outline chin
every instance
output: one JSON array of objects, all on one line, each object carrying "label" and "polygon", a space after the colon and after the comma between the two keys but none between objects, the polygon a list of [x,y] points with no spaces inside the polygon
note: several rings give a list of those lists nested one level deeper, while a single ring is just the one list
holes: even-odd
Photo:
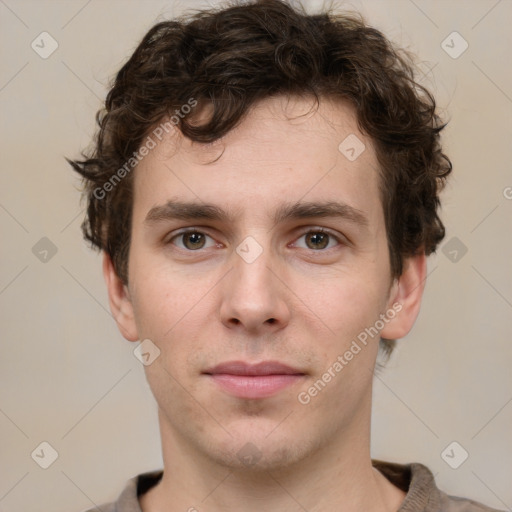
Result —
[{"label": "chin", "polygon": [[292,432],[287,429],[277,432],[279,428],[274,425],[275,430],[268,434],[269,429],[260,429],[256,432],[252,429],[247,429],[242,432],[237,432],[233,437],[223,441],[220,446],[214,447],[210,441],[209,448],[209,455],[214,462],[231,470],[246,471],[253,473],[282,470],[289,468],[307,458],[317,447],[313,439],[308,441],[298,434],[296,430]]}]

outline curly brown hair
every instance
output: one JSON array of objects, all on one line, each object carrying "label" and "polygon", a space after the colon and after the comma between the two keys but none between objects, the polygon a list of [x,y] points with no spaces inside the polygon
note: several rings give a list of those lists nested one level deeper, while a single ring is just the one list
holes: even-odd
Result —
[{"label": "curly brown hair", "polygon": [[[438,215],[439,194],[452,167],[440,144],[440,132],[445,126],[438,115],[433,95],[415,80],[415,67],[411,53],[395,47],[380,31],[367,25],[359,14],[327,12],[313,16],[280,0],[258,0],[248,3],[238,2],[225,8],[199,11],[175,20],[160,22],[149,30],[131,57],[118,73],[106,99],[105,106],[96,116],[99,128],[92,151],[81,160],[67,160],[83,178],[87,214],[82,226],[83,235],[93,246],[108,253],[121,280],[128,284],[128,261],[131,232],[133,173],[126,167],[155,126],[174,116],[176,127],[185,137],[201,143],[213,142],[237,126],[255,103],[275,95],[311,95],[317,102],[326,97],[348,101],[355,108],[359,129],[372,139],[380,167],[380,187],[388,240],[392,277],[401,276],[404,258],[421,252],[432,253],[445,235],[444,227]],[[200,108],[209,105],[210,115],[199,123],[194,115],[174,115],[193,98]],[[389,354],[394,346],[392,340],[382,340],[383,350]],[[121,168],[123,179],[111,186],[116,173],[119,179]]]}]

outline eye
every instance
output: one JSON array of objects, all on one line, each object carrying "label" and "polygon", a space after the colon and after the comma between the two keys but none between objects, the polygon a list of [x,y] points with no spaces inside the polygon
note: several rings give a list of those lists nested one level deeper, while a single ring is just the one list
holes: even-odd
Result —
[{"label": "eye", "polygon": [[298,240],[305,238],[305,248],[303,245],[302,248],[304,248],[319,251],[332,248],[332,247],[340,244],[340,240],[334,234],[326,232],[322,229],[314,229],[316,230],[311,230],[301,235]]},{"label": "eye", "polygon": [[[216,242],[209,236],[202,232],[195,230],[188,230],[177,234],[168,240],[168,243],[175,245],[182,249],[190,251],[194,251],[214,246]],[[209,239],[210,241],[209,245],[207,245]]]}]

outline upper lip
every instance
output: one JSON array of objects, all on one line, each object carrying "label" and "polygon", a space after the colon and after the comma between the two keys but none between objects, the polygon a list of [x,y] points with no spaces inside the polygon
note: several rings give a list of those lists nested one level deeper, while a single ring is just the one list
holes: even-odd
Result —
[{"label": "upper lip", "polygon": [[299,370],[277,361],[264,361],[256,364],[252,364],[241,361],[232,361],[221,363],[202,372],[208,374],[226,374],[246,376],[275,375],[280,375],[284,374],[289,375],[303,375],[304,373]]}]

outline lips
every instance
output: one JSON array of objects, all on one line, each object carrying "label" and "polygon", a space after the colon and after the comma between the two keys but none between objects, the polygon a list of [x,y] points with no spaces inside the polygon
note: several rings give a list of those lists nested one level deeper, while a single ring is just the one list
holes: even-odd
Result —
[{"label": "lips", "polygon": [[223,391],[234,397],[246,399],[263,399],[274,395],[288,387],[300,381],[304,378],[305,374],[297,369],[276,361],[266,361],[256,364],[251,364],[240,361],[234,361],[230,362],[225,362],[203,372]]},{"label": "lips", "polygon": [[279,375],[303,375],[304,373],[287,365],[274,361],[266,361],[255,364],[251,364],[240,361],[233,361],[219,364],[211,369],[205,371],[204,373],[213,375],[218,374],[225,374],[243,376],[256,376]]}]

